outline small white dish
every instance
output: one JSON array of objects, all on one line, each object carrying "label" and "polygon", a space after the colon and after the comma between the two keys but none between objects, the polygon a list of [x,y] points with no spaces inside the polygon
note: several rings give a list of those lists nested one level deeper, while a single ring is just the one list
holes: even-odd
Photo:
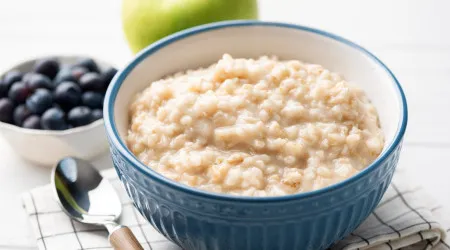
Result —
[{"label": "small white dish", "polygon": [[[108,148],[103,119],[84,126],[61,131],[37,130],[23,128],[10,124],[0,122],[0,133],[10,145],[14,151],[25,159],[36,164],[51,167],[61,159],[67,156],[77,157],[82,159],[89,160],[106,152]],[[35,58],[37,59],[27,60],[16,65],[3,73],[0,78],[6,73],[12,70],[17,70],[23,73],[29,72],[36,61],[43,58]],[[57,59],[63,64],[71,64],[86,56],[49,56]],[[114,66],[93,58],[101,70],[105,69],[109,66]]]}]

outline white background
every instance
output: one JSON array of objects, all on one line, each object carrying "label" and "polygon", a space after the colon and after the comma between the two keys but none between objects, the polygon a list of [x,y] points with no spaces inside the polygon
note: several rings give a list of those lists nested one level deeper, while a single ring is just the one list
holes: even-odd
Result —
[{"label": "white background", "polygon": [[[260,15],[263,20],[291,22],[327,30],[359,43],[373,52],[391,68],[404,87],[410,108],[410,118],[403,152],[400,162],[401,167],[408,168],[413,176],[412,181],[419,182],[439,199],[443,204],[450,205],[450,183],[448,179],[450,172],[447,158],[450,154],[450,17],[450,0],[383,0],[371,1],[349,0],[260,0]],[[120,19],[120,0],[0,0],[0,71],[7,69],[15,63],[34,56],[68,54],[86,54],[112,63],[120,67],[126,64],[132,58],[122,34]],[[36,186],[49,183],[49,169],[31,165],[19,159],[0,136],[0,249],[36,249],[33,236],[21,207],[19,194]],[[106,156],[99,159],[94,163],[101,168],[111,167],[110,159]]]}]

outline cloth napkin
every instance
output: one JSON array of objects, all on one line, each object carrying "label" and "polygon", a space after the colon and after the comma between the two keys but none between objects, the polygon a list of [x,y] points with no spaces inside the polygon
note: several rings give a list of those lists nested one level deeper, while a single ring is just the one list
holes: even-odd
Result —
[{"label": "cloth napkin", "polygon": [[[406,249],[417,250],[427,249],[450,250],[450,240],[446,238],[446,233],[450,230],[449,215],[445,209],[434,201],[420,186],[415,186],[405,172],[398,169],[394,176],[392,183],[375,211],[351,234],[331,247],[331,250],[375,249],[379,250],[390,249]],[[38,248],[42,250],[102,249],[112,249],[107,238],[107,231],[101,227],[82,224],[72,220],[65,214],[61,210],[53,198],[52,188],[48,185],[33,189],[23,195],[23,204],[36,236]],[[121,183],[113,169],[102,171],[103,176],[111,181],[114,187],[118,192],[123,205],[123,209],[120,223],[126,225],[130,228],[146,250],[176,250],[181,249],[166,239],[153,228],[137,211],[128,197]]]}]

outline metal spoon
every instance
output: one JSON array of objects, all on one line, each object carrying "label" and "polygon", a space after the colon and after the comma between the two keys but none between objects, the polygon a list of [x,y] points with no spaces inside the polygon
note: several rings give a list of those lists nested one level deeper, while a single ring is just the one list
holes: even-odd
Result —
[{"label": "metal spoon", "polygon": [[82,223],[101,225],[105,226],[109,233],[109,240],[114,249],[119,250],[144,250],[129,228],[125,226],[120,225],[115,222],[120,215],[122,210],[121,203],[117,194],[110,183],[100,175],[98,171],[89,163],[84,160],[68,157],[61,160],[54,168],[52,172],[51,181],[56,198],[65,213],[74,219]]}]

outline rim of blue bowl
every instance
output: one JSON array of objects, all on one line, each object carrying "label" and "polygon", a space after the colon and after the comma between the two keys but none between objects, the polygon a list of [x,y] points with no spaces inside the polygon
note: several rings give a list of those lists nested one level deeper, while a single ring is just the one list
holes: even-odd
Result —
[{"label": "rim of blue bowl", "polygon": [[[402,140],[407,126],[408,115],[406,98],[403,90],[400,84],[392,72],[383,62],[370,52],[364,48],[342,37],[328,32],[313,28],[294,24],[278,22],[271,22],[252,20],[234,20],[232,21],[225,21],[201,25],[178,32],[164,38],[150,45],[137,54],[128,65],[116,74],[107,91],[105,97],[104,111],[105,125],[110,141],[133,167],[143,174],[150,177],[155,180],[171,187],[177,190],[206,198],[227,201],[254,202],[281,202],[300,199],[320,195],[350,184],[356,181],[374,170],[392,154]],[[114,119],[114,103],[120,88],[123,82],[134,68],[147,57],[164,47],[181,39],[201,33],[224,28],[242,26],[265,26],[295,29],[309,32],[332,39],[358,50],[369,57],[388,73],[398,91],[398,95],[402,110],[402,115],[400,125],[396,131],[394,139],[387,149],[383,151],[379,157],[367,167],[358,173],[342,181],[326,187],[317,190],[287,195],[281,196],[258,197],[240,196],[209,192],[175,182],[152,169],[139,161],[120,138]]]}]

